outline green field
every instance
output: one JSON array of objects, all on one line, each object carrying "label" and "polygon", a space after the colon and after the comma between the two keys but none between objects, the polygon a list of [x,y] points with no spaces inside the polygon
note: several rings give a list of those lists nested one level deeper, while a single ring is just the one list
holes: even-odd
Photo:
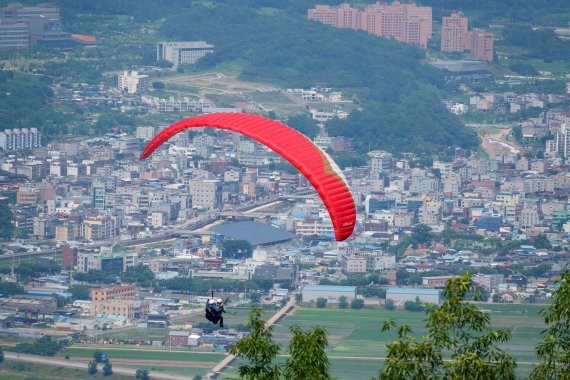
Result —
[{"label": "green field", "polygon": [[[282,354],[284,354],[290,337],[289,327],[296,325],[306,329],[319,324],[326,328],[329,334],[329,345],[328,354],[331,361],[332,375],[340,379],[366,379],[374,377],[383,364],[386,353],[386,344],[396,338],[395,333],[381,333],[380,326],[384,320],[393,319],[398,323],[411,325],[417,338],[425,334],[425,314],[421,312],[389,311],[381,309],[348,310],[301,308],[281,321],[274,327],[274,337],[283,347]],[[91,357],[96,348],[108,354],[111,359],[165,360],[172,362],[149,364],[155,370],[186,374],[204,374],[225,356],[221,353],[201,352],[178,348],[143,346],[77,344],[61,352],[59,356],[69,355],[71,359]],[[539,313],[543,306],[537,305],[497,304],[484,304],[480,307],[491,315],[492,325],[496,328],[509,329],[512,333],[512,339],[505,347],[519,362],[519,375],[524,376],[530,372],[535,357],[534,348],[541,338],[541,332],[545,328]],[[131,338],[138,337],[147,339],[167,335],[167,330],[134,329],[120,334]],[[231,314],[226,316],[228,327],[246,323],[249,309],[245,308],[230,310]],[[224,374],[223,379],[237,378],[237,369],[241,362],[237,360]],[[181,362],[197,362],[197,368],[184,368]],[[274,311],[266,311],[263,317],[268,318]],[[282,362],[286,356],[282,355],[278,360]],[[130,366],[128,362],[120,366]]]},{"label": "green field", "polygon": [[[202,362],[216,362],[222,360],[225,355],[223,354],[209,353],[203,353],[188,351],[177,351],[157,350],[155,351],[134,349],[119,349],[110,348],[106,349],[100,349],[107,354],[111,361],[114,359],[128,359],[151,360],[191,361]],[[85,348],[76,348],[70,347],[57,355],[62,357],[69,354],[70,358],[79,357],[83,358],[92,357],[95,349]]]},{"label": "green field", "polygon": [[[325,327],[329,334],[329,358],[331,359],[332,375],[340,379],[367,379],[377,375],[386,354],[386,344],[396,338],[395,333],[381,333],[380,328],[383,321],[393,318],[397,323],[408,324],[413,328],[416,338],[425,334],[425,314],[420,312],[388,311],[383,309],[367,310],[300,309],[280,322],[274,329],[274,336],[285,348],[289,339],[288,328],[294,324],[306,329],[318,324]],[[519,362],[519,375],[526,376],[533,365],[527,363],[535,360],[534,348],[541,338],[540,333],[545,328],[539,313],[543,306],[531,305],[497,304],[485,304],[480,307],[491,314],[493,328],[509,329],[512,333],[512,340],[505,347]],[[229,370],[225,378],[236,378],[239,361]]]},{"label": "green field", "polygon": [[84,371],[77,369],[50,366],[6,360],[0,367],[0,380],[59,380],[63,379],[90,380],[98,379],[119,380],[133,380],[132,376],[119,375],[115,374],[105,377],[102,375],[101,366],[97,375],[89,375],[87,372],[87,366]]}]

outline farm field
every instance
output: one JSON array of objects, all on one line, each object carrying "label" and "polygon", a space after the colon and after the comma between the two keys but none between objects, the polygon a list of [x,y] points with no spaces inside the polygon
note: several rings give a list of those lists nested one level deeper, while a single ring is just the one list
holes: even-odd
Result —
[{"label": "farm field", "polygon": [[75,369],[29,363],[24,363],[16,361],[12,361],[6,360],[0,367],[0,380],[59,380],[63,379],[90,380],[100,379],[117,380],[132,380],[131,376],[114,374],[110,376],[104,377],[101,370],[95,375],[89,375],[86,370]]},{"label": "farm field", "polygon": [[[285,349],[289,338],[288,330],[290,326],[297,325],[305,329],[318,324],[325,327],[329,334],[329,357],[331,361],[332,375],[341,379],[366,379],[377,375],[386,355],[386,344],[396,338],[395,332],[381,333],[380,328],[383,321],[393,318],[396,322],[410,325],[418,338],[425,334],[424,320],[426,315],[422,312],[388,311],[383,309],[365,310],[311,309],[301,308],[281,321],[274,329],[274,337]],[[541,338],[544,325],[539,313],[543,306],[536,305],[492,304],[485,304],[480,307],[491,314],[492,323],[495,328],[509,329],[512,333],[512,339],[506,347],[519,363],[518,371],[521,376],[527,376],[532,367],[532,362],[535,358],[534,348]],[[236,378],[238,360],[226,373],[224,378]]]},{"label": "farm field", "polygon": [[[351,310],[300,308],[279,322],[274,329],[274,337],[283,347],[282,355],[277,359],[282,362],[286,359],[285,351],[290,338],[289,329],[294,324],[306,329],[318,324],[324,326],[329,334],[329,354],[333,376],[340,379],[361,378],[365,379],[374,377],[382,366],[386,353],[386,344],[396,338],[395,333],[380,333],[380,327],[383,321],[390,319],[410,325],[418,338],[425,334],[424,320],[426,315],[421,312],[393,311],[377,309]],[[180,348],[125,345],[100,345],[78,344],[63,350],[58,356],[69,355],[72,360],[87,361],[92,357],[94,351],[98,349],[104,352],[118,365],[136,368],[148,368],[154,371],[165,371],[187,375],[205,375],[218,362],[224,358],[225,354],[206,351],[196,351]],[[495,304],[482,304],[480,308],[490,313],[494,327],[508,329],[512,332],[513,339],[504,347],[509,350],[519,363],[519,375],[526,376],[530,371],[535,357],[534,348],[541,338],[540,334],[544,328],[540,315],[541,305]],[[232,310],[226,316],[228,325],[247,324],[248,307]],[[147,339],[156,334],[156,338],[167,335],[167,330],[159,331],[151,331],[144,329],[133,329],[126,334],[129,338],[142,337],[146,331]],[[222,376],[225,380],[237,378],[237,369],[240,364],[240,359],[232,364]],[[265,319],[273,313],[272,309],[264,312]]]}]

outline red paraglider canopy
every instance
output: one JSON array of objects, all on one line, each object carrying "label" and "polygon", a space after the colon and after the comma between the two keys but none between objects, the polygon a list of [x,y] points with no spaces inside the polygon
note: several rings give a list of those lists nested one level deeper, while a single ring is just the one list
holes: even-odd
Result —
[{"label": "red paraglider canopy", "polygon": [[355,226],[356,210],[348,184],[341,171],[328,155],[302,134],[283,124],[267,118],[256,115],[237,113],[214,113],[188,118],[180,121],[161,131],[146,147],[141,155],[141,159],[147,158],[162,144],[177,133],[188,128],[203,127],[210,127],[228,130],[243,134],[265,145],[286,159],[304,175],[314,187],[326,206],[333,224],[336,240],[341,241],[347,239],[352,233]]}]

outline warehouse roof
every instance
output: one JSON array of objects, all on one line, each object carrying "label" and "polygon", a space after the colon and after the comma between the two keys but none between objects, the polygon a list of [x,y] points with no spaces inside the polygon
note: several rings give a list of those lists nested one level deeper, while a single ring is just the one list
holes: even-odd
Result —
[{"label": "warehouse roof", "polygon": [[326,291],[347,292],[355,292],[357,287],[353,286],[340,286],[320,285],[306,285],[303,287],[303,291]]},{"label": "warehouse roof", "polygon": [[413,288],[390,288],[386,291],[390,293],[407,294],[411,294],[432,295],[438,295],[441,293],[441,289],[433,289]]},{"label": "warehouse roof", "polygon": [[220,225],[212,228],[213,231],[231,239],[248,241],[253,246],[275,244],[289,241],[295,238],[295,234],[273,227],[267,224],[248,221],[240,222]]}]

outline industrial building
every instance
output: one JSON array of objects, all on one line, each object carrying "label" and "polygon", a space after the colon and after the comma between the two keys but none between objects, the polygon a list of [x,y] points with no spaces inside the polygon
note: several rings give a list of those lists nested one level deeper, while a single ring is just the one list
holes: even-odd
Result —
[{"label": "industrial building", "polygon": [[341,296],[345,296],[349,301],[356,298],[356,286],[339,286],[317,285],[305,285],[302,290],[302,302],[308,302],[315,301],[319,298],[325,298],[330,303],[338,303]]},{"label": "industrial building", "polygon": [[442,300],[441,295],[441,289],[431,289],[409,288],[388,288],[386,295],[386,300],[390,299],[397,305],[403,305],[407,301],[415,301],[417,297],[420,302],[434,304],[439,306]]}]

